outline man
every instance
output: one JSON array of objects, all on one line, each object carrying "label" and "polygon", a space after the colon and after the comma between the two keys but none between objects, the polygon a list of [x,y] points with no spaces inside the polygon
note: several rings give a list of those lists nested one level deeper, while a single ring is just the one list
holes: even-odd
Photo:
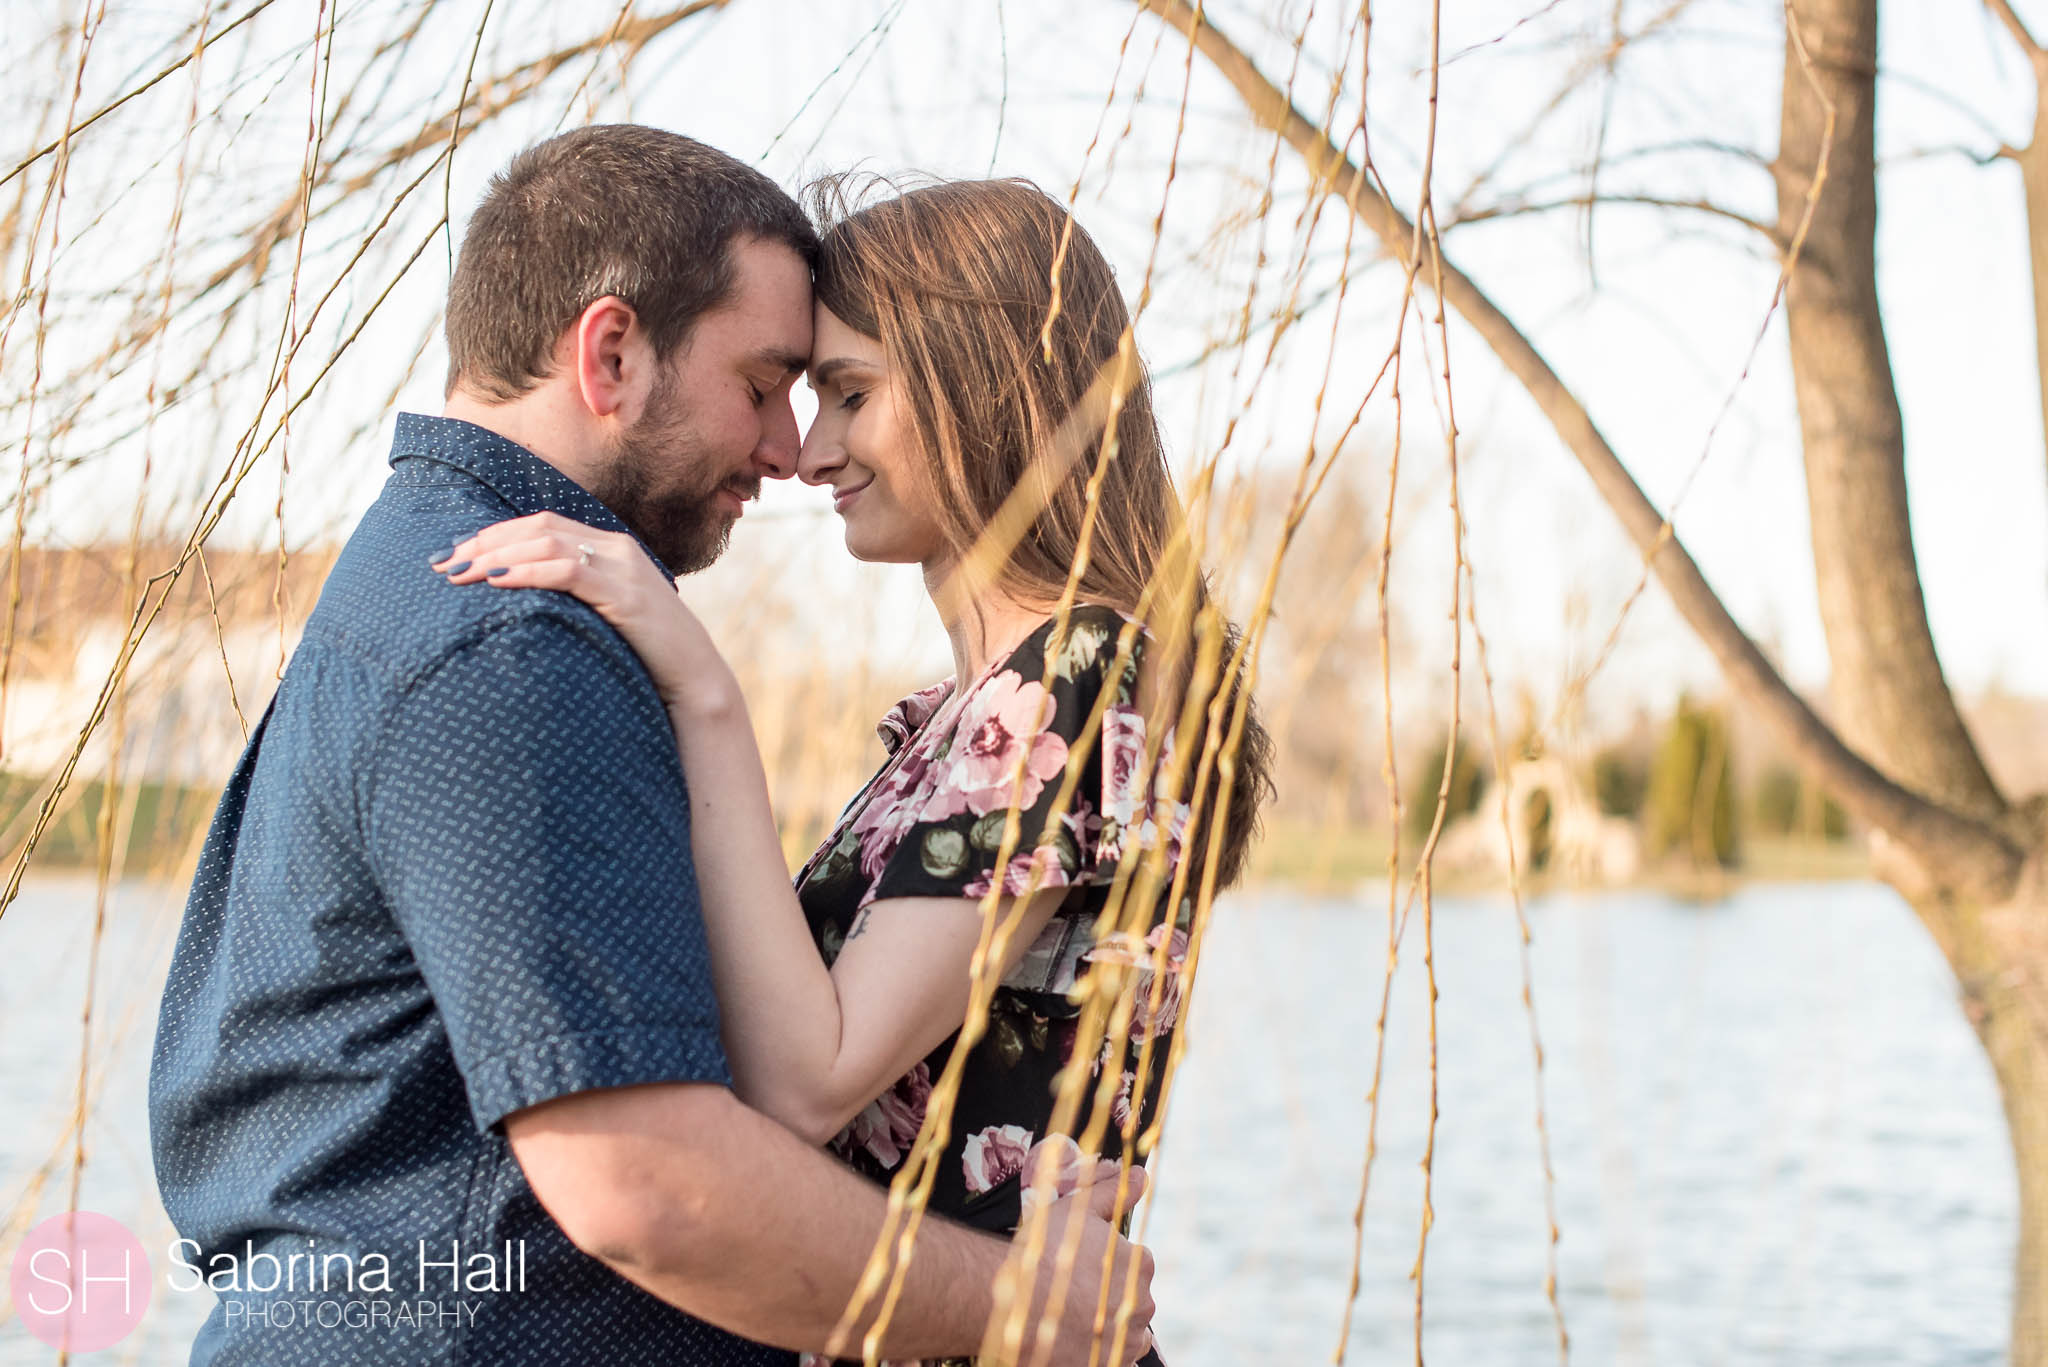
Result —
[{"label": "man", "polygon": [[[788,394],[810,351],[812,230],[795,204],[759,173],[689,139],[640,127],[585,128],[527,150],[496,179],[468,230],[449,298],[447,416],[400,415],[389,483],[338,559],[287,674],[232,777],[208,836],[166,988],[151,1078],[152,1140],[163,1201],[183,1237],[174,1285],[205,1279],[222,1297],[192,1351],[193,1363],[779,1364],[826,1345],[883,1221],[884,1193],[740,1103],[730,1092],[692,870],[683,778],[665,711],[633,652],[594,612],[563,594],[454,587],[428,567],[484,524],[545,510],[634,536],[673,575],[709,565],[762,478],[791,475],[800,442]],[[882,1349],[892,1359],[974,1353],[1009,1245],[929,1217]],[[1108,1191],[1063,1202],[1059,1218],[1084,1220],[1073,1290],[1059,1311],[1054,1364],[1085,1363],[1104,1255],[1138,1264],[1140,1325],[1150,1318],[1150,1257],[1115,1237]]]}]

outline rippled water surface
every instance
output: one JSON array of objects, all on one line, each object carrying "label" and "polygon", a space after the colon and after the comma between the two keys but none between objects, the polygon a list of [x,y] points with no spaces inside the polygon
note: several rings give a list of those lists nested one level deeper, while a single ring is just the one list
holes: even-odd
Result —
[{"label": "rippled water surface", "polygon": [[[1641,893],[1546,900],[1530,909],[1559,1223],[1560,1294],[1576,1362],[1594,1364],[1898,1364],[1946,1367],[2002,1363],[2015,1221],[2012,1166],[1990,1072],[1956,1007],[1949,974],[1906,908],[1887,890],[1855,884],[1757,887],[1710,906]],[[1324,1363],[1336,1345],[1349,1267],[1386,932],[1382,900],[1244,898],[1221,909],[1206,951],[1147,1239],[1160,1257],[1158,1334],[1171,1367]],[[1446,900],[1436,909],[1439,1123],[1423,1329],[1428,1360],[1454,1366],[1556,1362],[1556,1332],[1543,1290],[1545,1235],[1530,1045],[1511,910],[1505,901]],[[57,881],[31,888],[0,924],[0,1208],[19,1216],[21,1192],[59,1153],[74,1086],[91,888]],[[1429,1071],[1418,914],[1396,980],[1351,1362],[1412,1362],[1415,1262]],[[101,981],[102,1079],[82,1203],[129,1219],[154,1251],[171,1237],[153,1200],[142,1102],[147,1046],[178,893],[132,887],[114,904]],[[178,1363],[205,1298],[161,1293],[148,1328],[125,1346],[80,1362]],[[8,1322],[0,1325],[0,1367],[55,1360]],[[61,1207],[63,1163],[37,1205]]]},{"label": "rippled water surface", "polygon": [[[2003,1362],[2015,1217],[2014,1171],[1990,1070],[1956,1005],[1952,977],[1908,909],[1886,888],[1858,884],[1756,887],[1709,906],[1638,893],[1547,900],[1531,908],[1536,1005],[1547,1055],[1546,1091],[1557,1196],[1561,1300],[1576,1362],[1607,1364],[1908,1364],[1945,1367]],[[1173,1367],[1326,1362],[1337,1341],[1364,1143],[1370,1056],[1386,942],[1384,906],[1260,901],[1221,914],[1205,951],[1185,1072],[1159,1163],[1159,1206],[1146,1239],[1160,1256],[1158,1331]],[[1555,1328],[1542,1290],[1545,1239],[1530,1048],[1511,907],[1503,902],[1445,901],[1435,918],[1440,1108],[1423,1330],[1428,1360],[1448,1365],[1556,1362]],[[1352,1361],[1412,1362],[1415,1264],[1429,1048],[1418,924],[1411,922],[1394,995]]]}]

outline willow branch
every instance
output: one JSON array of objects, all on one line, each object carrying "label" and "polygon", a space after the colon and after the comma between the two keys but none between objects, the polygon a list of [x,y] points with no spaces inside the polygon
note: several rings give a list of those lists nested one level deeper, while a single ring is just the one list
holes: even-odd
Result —
[{"label": "willow branch", "polygon": [[[275,0],[259,0],[248,11],[186,52],[184,56],[153,74],[150,78],[104,105],[82,120],[69,133],[73,140],[99,121],[150,90],[197,58],[209,47],[254,18],[272,4]],[[27,156],[0,178],[0,185],[5,185],[35,163],[57,152],[63,140],[54,140]]]},{"label": "willow branch", "polygon": [[1782,252],[1785,245],[1774,226],[1723,205],[1705,199],[1678,199],[1645,194],[1603,193],[1590,195],[1582,194],[1545,201],[1513,201],[1461,213],[1446,220],[1442,226],[1446,229],[1492,220],[1554,212],[1563,209],[1588,209],[1596,205],[1623,205],[1698,213],[1738,224],[1767,238]]},{"label": "willow branch", "polygon": [[2030,60],[2038,64],[2048,59],[2047,55],[2007,0],[1985,0],[1986,5],[1999,20]]},{"label": "willow branch", "polygon": [[[1668,523],[1640,489],[1579,400],[1525,336],[1464,273],[1440,258],[1432,263],[1445,299],[1488,345],[1536,402],[1643,555],[1679,612],[1714,655],[1734,688],[1767,718],[1799,761],[1830,787],[1849,810],[1913,852],[1933,875],[1966,892],[2002,901],[2019,878],[2023,855],[2004,835],[1893,783],[1845,743],[1786,682],[1728,612]],[[1180,0],[1133,0],[1192,39],[1239,95],[1257,124],[1284,137],[1306,163],[1314,189],[1343,199],[1396,257],[1409,263],[1415,227],[1326,136],[1279,91],[1226,35]]]}]

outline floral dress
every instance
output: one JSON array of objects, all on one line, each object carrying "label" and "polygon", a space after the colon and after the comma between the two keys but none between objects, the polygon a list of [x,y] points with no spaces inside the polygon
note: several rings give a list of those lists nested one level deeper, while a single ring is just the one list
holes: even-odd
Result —
[{"label": "floral dress", "polygon": [[[875,900],[908,897],[981,898],[991,887],[1020,757],[1023,762],[1019,848],[1004,871],[1006,892],[1067,888],[1064,903],[994,992],[987,1029],[967,1060],[929,1207],[966,1224],[1005,1234],[1019,1224],[1041,1145],[1056,1146],[1063,1193],[1082,1172],[1082,1155],[1073,1135],[1048,1133],[1060,1073],[1074,1051],[1080,1007],[1069,993],[1090,963],[1112,958],[1135,967],[1135,1009],[1127,1045],[1105,1042],[1083,1097],[1081,1127],[1105,1066],[1123,1071],[1102,1156],[1118,1157],[1145,1038],[1153,1045],[1134,1135],[1151,1123],[1181,1002],[1180,980],[1192,902],[1168,919],[1162,904],[1145,939],[1123,931],[1098,944],[1095,928],[1120,862],[1164,841],[1168,860],[1178,859],[1187,815],[1185,804],[1148,802],[1145,723],[1135,692],[1145,637],[1119,668],[1118,636],[1129,619],[1110,608],[1074,607],[1058,640],[1052,618],[973,683],[954,709],[952,679],[904,698],[878,726],[890,759],[853,800],[797,879],[799,899],[828,966]],[[860,1172],[885,1185],[906,1160],[925,1117],[929,1095],[957,1040],[957,1031],[852,1120],[831,1142],[832,1151]],[[1075,792],[1051,839],[1036,845],[1056,804],[1072,747],[1089,749]],[[1162,940],[1167,943],[1166,982],[1153,1012],[1151,965]],[[1090,718],[1107,691],[1099,741],[1088,736]],[[1150,770],[1164,774],[1171,757],[1169,734]]]}]

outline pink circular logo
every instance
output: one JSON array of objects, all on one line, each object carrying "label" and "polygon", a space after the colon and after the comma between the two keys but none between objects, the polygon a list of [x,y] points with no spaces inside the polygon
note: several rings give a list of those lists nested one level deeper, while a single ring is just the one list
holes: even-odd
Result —
[{"label": "pink circular logo", "polygon": [[144,1317],[152,1292],[152,1275],[146,1252],[134,1234],[116,1219],[98,1213],[81,1211],[55,1216],[36,1225],[16,1250],[11,1266],[10,1285],[13,1309],[27,1331],[45,1344],[65,1351],[84,1352],[111,1347],[132,1332]]}]

